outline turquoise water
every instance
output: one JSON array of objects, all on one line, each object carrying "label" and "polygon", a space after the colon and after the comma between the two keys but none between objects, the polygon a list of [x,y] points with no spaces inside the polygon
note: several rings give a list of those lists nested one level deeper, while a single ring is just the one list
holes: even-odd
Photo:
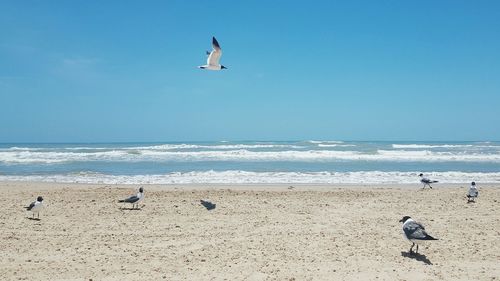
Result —
[{"label": "turquoise water", "polygon": [[265,142],[254,141],[236,142],[221,141],[213,142],[114,143],[29,144],[0,144],[0,180],[35,180],[69,182],[138,183],[341,183],[418,183],[417,174],[423,172],[443,182],[467,182],[473,180],[486,182],[500,182],[500,142],[362,142],[340,141],[312,141],[287,141]]}]

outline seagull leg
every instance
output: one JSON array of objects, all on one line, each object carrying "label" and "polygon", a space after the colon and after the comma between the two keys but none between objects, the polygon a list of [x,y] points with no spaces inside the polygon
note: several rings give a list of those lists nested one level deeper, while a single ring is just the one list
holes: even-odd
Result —
[{"label": "seagull leg", "polygon": [[409,252],[411,253],[409,254],[413,254],[413,248],[415,244],[414,242],[411,247]]}]

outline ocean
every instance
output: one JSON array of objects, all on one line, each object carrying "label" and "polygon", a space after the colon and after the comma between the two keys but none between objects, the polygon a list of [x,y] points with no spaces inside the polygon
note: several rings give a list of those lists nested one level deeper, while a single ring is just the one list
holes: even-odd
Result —
[{"label": "ocean", "polygon": [[473,181],[487,183],[500,183],[500,142],[410,142],[332,141],[311,140],[307,141],[246,141],[127,143],[68,143],[46,144],[8,143],[0,144],[0,181],[33,181],[123,184],[178,184],[217,183],[308,184],[381,184],[418,183],[421,172],[442,183],[465,183]]}]

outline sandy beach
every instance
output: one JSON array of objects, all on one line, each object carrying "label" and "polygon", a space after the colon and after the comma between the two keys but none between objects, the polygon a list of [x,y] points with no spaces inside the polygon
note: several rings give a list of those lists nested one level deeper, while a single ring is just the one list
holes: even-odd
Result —
[{"label": "sandy beach", "polygon": [[[421,190],[419,185],[397,186],[314,186],[212,185],[144,185],[146,197],[140,210],[123,209],[117,201],[135,193],[138,185],[100,185],[22,182],[1,182],[0,187],[3,201],[0,216],[0,280],[299,280],[500,280],[500,185],[479,185],[480,196],[476,203],[467,204],[465,197],[468,184],[438,186],[431,190]],[[403,215],[409,215],[424,225],[429,233],[440,239],[420,248],[420,255],[411,256],[407,253],[411,244],[403,238],[400,220]],[[31,214],[23,209],[40,194],[44,197],[46,206],[38,221],[29,219]],[[216,203],[216,208],[209,211],[200,204],[200,198]]]}]

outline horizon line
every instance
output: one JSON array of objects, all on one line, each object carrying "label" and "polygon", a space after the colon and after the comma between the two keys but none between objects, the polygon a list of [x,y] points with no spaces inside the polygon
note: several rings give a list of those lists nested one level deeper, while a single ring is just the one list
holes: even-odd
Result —
[{"label": "horizon line", "polygon": [[0,142],[1,145],[8,144],[101,144],[105,143],[110,144],[143,143],[191,143],[214,142],[222,142],[220,143],[229,142],[309,142],[313,141],[324,142],[418,142],[422,143],[427,142],[500,142],[500,140],[353,140],[331,139],[309,139],[307,140],[180,140],[172,141],[174,140],[166,141],[53,141],[31,142],[27,141],[13,142]]}]

